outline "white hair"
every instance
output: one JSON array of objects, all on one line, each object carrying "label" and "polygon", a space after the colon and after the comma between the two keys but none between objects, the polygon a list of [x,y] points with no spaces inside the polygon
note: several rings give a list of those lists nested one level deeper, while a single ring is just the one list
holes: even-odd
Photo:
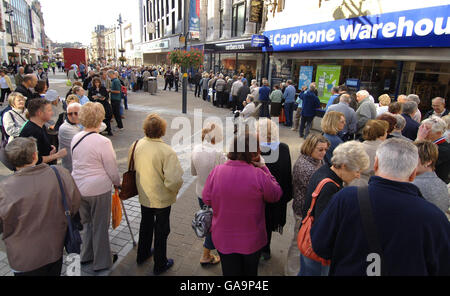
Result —
[{"label": "white hair", "polygon": [[447,123],[442,118],[433,115],[433,116],[427,119],[422,122],[422,125],[430,125],[431,127],[431,131],[434,133],[440,133],[444,134],[447,129]]},{"label": "white hair", "polygon": [[403,113],[410,115],[412,115],[417,111],[418,107],[417,103],[413,101],[408,101],[404,103],[403,103],[402,107]]},{"label": "white hair", "polygon": [[82,105],[76,102],[74,102],[70,103],[67,107],[67,111],[69,111],[69,109],[73,109],[74,107],[78,107],[78,109],[81,109]]},{"label": "white hair", "polygon": [[275,143],[280,141],[279,138],[279,128],[276,123],[271,120],[268,118],[262,118],[258,120],[258,130],[259,134],[260,142],[265,143]]},{"label": "white hair", "polygon": [[420,102],[420,99],[418,95],[414,94],[411,94],[407,96],[407,100],[409,101],[413,101],[417,103],[419,106]]},{"label": "white hair", "polygon": [[366,90],[362,90],[358,91],[356,95],[359,96],[360,96],[364,99],[370,97],[370,95],[368,91]]},{"label": "white hair", "polygon": [[376,152],[376,156],[378,160],[378,172],[379,172],[385,175],[407,180],[415,170],[419,162],[419,156],[417,147],[411,142],[401,139],[391,138],[391,139],[384,141],[378,148]]},{"label": "white hair", "polygon": [[363,143],[356,141],[348,141],[336,147],[333,152],[333,156],[331,160],[334,167],[341,168],[344,164],[346,168],[351,171],[364,171],[368,169],[370,164],[370,160],[368,155],[364,148]]}]

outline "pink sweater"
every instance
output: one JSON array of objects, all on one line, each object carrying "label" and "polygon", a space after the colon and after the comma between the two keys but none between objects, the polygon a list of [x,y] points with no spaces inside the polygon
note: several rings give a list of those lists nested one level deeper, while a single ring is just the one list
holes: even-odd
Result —
[{"label": "pink sweater", "polygon": [[230,161],[216,167],[210,174],[206,182],[202,195],[204,203],[212,207],[213,211],[212,230],[212,238],[215,246],[218,251],[224,254],[238,253],[241,254],[251,254],[259,250],[267,244],[267,236],[265,228],[265,202],[272,203],[277,202],[280,198],[282,194],[282,190],[277,182],[270,172],[267,167],[262,168],[257,168],[242,161]]},{"label": "pink sweater", "polygon": [[[116,155],[111,142],[109,139],[99,134],[91,134],[85,138],[74,150],[72,156],[72,160],[73,166],[72,175],[80,192],[84,197],[100,195],[112,190],[112,185],[120,186],[120,177],[116,160]],[[74,136],[71,143],[71,148],[87,133],[83,131]]]}]

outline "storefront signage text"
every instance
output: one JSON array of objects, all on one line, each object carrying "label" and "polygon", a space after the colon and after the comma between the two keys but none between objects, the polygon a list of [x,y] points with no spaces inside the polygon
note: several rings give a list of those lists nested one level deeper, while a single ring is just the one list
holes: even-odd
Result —
[{"label": "storefront signage text", "polygon": [[168,40],[164,40],[164,41],[150,43],[148,44],[144,44],[143,46],[143,50],[145,51],[159,49],[165,49],[169,48],[169,42]]},{"label": "storefront signage text", "polygon": [[402,47],[448,47],[450,43],[450,5],[420,9],[347,19],[324,23],[265,32],[264,35],[268,37],[271,48],[265,50],[281,51],[304,50],[369,48]]},{"label": "storefront signage text", "polygon": [[245,49],[245,45],[243,44],[235,44],[231,45],[227,45],[225,46],[225,50],[241,50]]}]

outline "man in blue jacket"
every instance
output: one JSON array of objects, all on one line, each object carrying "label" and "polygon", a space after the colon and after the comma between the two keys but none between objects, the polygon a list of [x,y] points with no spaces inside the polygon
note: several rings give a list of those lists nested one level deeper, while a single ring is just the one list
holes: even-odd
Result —
[{"label": "man in blue jacket", "polygon": [[[309,90],[301,94],[301,98],[303,105],[301,116],[301,122],[299,131],[300,137],[306,138],[308,136],[313,123],[314,118],[316,114],[316,109],[320,108],[320,100],[314,92],[316,88],[315,83],[310,83]],[[305,129],[306,124],[306,133],[304,133]]]},{"label": "man in blue jacket", "polygon": [[[417,148],[410,142],[395,138],[384,141],[377,150],[374,167],[375,175],[370,179],[368,187],[370,210],[364,212],[364,216],[361,215],[357,187],[347,187],[336,193],[326,209],[313,224],[311,231],[312,247],[317,255],[325,259],[331,259],[330,276],[375,276],[379,275],[400,276],[409,276],[450,275],[450,223],[443,212],[433,204],[425,200],[416,186],[411,183],[415,178],[419,159]],[[362,217],[369,217],[371,211],[373,218],[373,230],[366,231],[364,226],[372,223],[364,224]],[[374,238],[374,244],[368,244],[368,237]],[[375,252],[377,243],[380,251]]]}]

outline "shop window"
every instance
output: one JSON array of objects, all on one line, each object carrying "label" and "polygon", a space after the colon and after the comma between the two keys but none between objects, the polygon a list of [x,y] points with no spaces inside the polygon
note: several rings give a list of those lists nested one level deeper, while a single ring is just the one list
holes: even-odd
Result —
[{"label": "shop window", "polygon": [[219,33],[219,38],[222,38],[223,36],[223,9],[221,9],[219,13],[220,14],[220,18]]},{"label": "shop window", "polygon": [[246,6],[246,2],[244,1],[245,2],[240,2],[236,4],[233,4],[232,13],[232,37],[236,37],[242,35],[245,31]]},{"label": "shop window", "polygon": [[173,10],[172,15],[172,34],[175,34],[175,13]]},{"label": "shop window", "polygon": [[182,20],[183,13],[182,10],[182,0],[178,0],[178,20]]},{"label": "shop window", "polygon": [[284,9],[285,4],[285,0],[277,0],[277,12],[282,12]]}]

